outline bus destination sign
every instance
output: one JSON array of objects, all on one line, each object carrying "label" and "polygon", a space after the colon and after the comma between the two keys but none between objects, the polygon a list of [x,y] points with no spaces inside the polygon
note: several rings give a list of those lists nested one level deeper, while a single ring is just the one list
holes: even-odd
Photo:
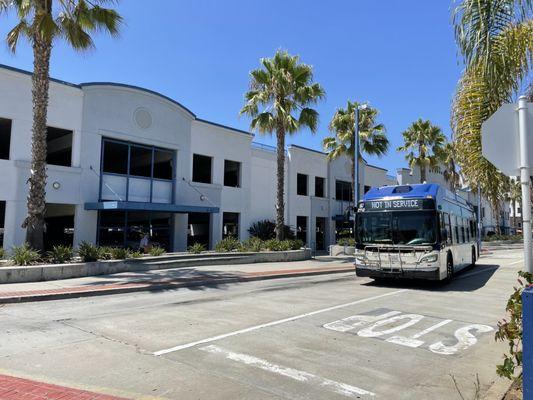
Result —
[{"label": "bus destination sign", "polygon": [[390,200],[379,200],[365,201],[363,207],[363,211],[370,211],[411,210],[434,209],[434,203],[432,199],[392,199]]}]

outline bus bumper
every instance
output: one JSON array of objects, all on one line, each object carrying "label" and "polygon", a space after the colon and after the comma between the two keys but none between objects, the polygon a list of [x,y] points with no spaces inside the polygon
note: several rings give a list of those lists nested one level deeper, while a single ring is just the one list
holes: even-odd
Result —
[{"label": "bus bumper", "polygon": [[359,277],[382,278],[400,278],[413,279],[436,280],[440,280],[440,272],[438,267],[427,269],[429,268],[419,269],[393,269],[392,271],[387,269],[379,269],[375,267],[368,267],[360,265],[356,265],[356,275]]}]

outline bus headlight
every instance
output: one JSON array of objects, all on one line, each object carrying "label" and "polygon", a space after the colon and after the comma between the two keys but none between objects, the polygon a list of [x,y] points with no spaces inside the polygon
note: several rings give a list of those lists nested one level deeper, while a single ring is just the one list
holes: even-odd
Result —
[{"label": "bus headlight", "polygon": [[437,253],[433,253],[433,254],[426,255],[421,258],[419,262],[422,263],[429,263],[436,262],[438,259],[438,255]]}]

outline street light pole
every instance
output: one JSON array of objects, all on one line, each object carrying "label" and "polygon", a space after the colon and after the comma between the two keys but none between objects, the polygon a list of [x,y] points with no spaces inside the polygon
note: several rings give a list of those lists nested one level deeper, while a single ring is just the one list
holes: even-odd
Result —
[{"label": "street light pole", "polygon": [[359,106],[356,106],[354,119],[355,121],[354,132],[355,130],[354,138],[355,152],[354,150],[355,155],[354,156],[355,160],[354,165],[355,170],[354,173],[355,180],[354,185],[354,203],[355,209],[357,209],[360,196],[359,183],[359,157],[360,151],[359,128]]}]

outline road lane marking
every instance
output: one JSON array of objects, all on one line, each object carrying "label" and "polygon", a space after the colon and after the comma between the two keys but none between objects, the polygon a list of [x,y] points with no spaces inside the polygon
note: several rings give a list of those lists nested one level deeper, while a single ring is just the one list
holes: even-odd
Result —
[{"label": "road lane marking", "polygon": [[470,331],[473,331],[481,333],[487,333],[492,331],[494,329],[491,327],[486,325],[476,324],[471,325],[467,326],[457,329],[454,335],[458,342],[454,345],[450,346],[445,345],[442,341],[430,345],[429,349],[433,352],[438,354],[447,355],[451,355],[455,354],[460,351],[464,350],[476,344],[478,340]]},{"label": "road lane marking", "polygon": [[484,273],[490,272],[494,272],[500,267],[492,267],[490,268],[485,268],[481,270],[465,274],[462,274],[453,279],[455,280],[459,280],[473,276]]},{"label": "road lane marking", "polygon": [[508,264],[509,265],[513,265],[521,263],[523,263],[523,260],[522,259]]},{"label": "road lane marking", "polygon": [[396,336],[391,337],[386,340],[388,342],[403,345],[409,347],[416,348],[422,346],[425,342],[421,340],[417,340],[421,337],[453,321],[452,319],[446,319],[426,329],[415,334],[410,337]]},{"label": "road lane marking", "polygon": [[373,396],[376,394],[361,388],[318,376],[311,373],[272,363],[266,360],[249,355],[230,351],[215,345],[209,345],[198,349],[200,350],[215,354],[221,354],[228,359],[261,369],[273,373],[287,377],[300,382],[305,382],[317,384],[326,388],[330,389],[339,394],[349,397],[357,398],[360,396]]},{"label": "road lane marking", "polygon": [[402,289],[380,295],[370,297],[351,302],[330,307],[302,314],[291,317],[278,320],[267,323],[254,326],[239,330],[192,342],[157,351],[152,354],[158,356],[174,352],[193,347],[198,345],[212,342],[238,335],[281,324],[294,321],[300,319],[319,314],[371,301],[403,293],[409,291],[406,289]]}]

